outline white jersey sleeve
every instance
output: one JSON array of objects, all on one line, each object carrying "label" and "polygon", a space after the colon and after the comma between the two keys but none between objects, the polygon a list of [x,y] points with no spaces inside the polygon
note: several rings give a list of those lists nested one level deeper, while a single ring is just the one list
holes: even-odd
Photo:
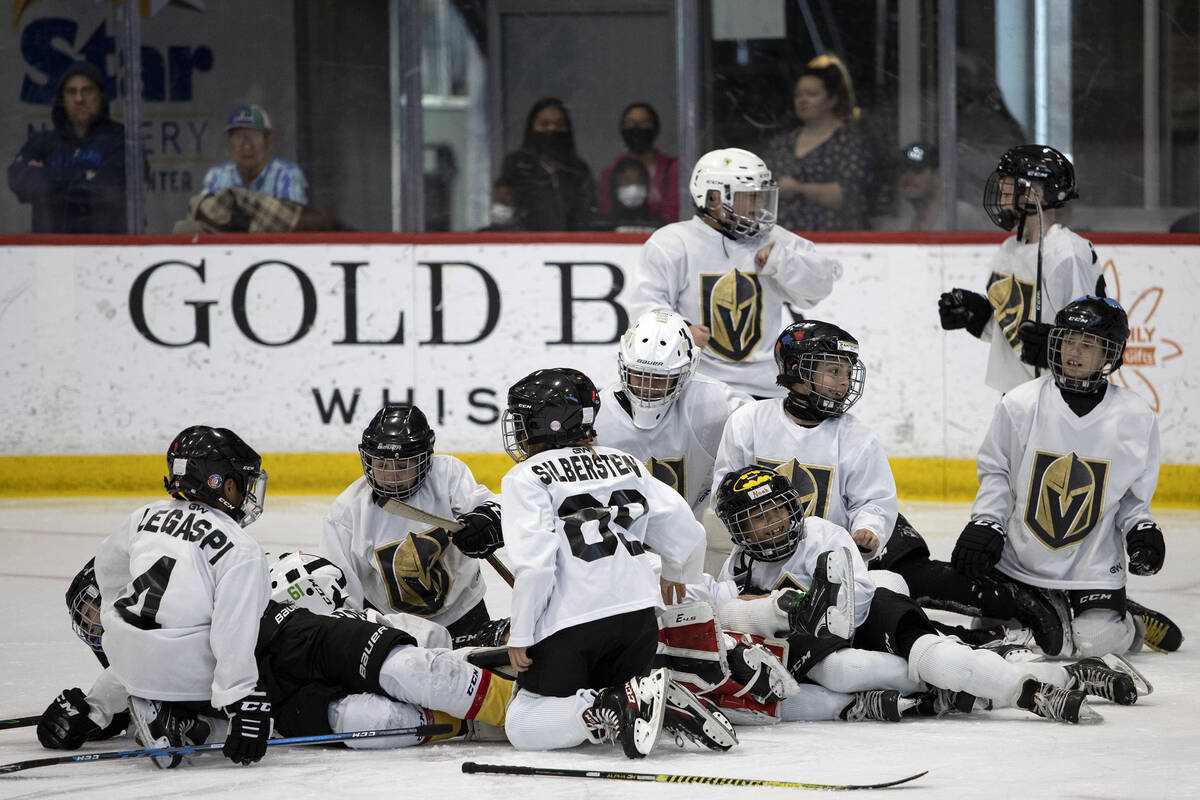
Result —
[{"label": "white jersey sleeve", "polygon": [[112,722],[114,715],[127,709],[129,705],[129,695],[124,686],[111,668],[105,668],[88,691],[86,697],[89,708],[88,718],[101,729],[105,728]]}]

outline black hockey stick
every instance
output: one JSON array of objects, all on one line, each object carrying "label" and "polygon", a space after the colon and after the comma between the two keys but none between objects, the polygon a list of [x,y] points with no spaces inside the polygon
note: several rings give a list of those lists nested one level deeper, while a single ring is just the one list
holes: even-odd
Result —
[{"label": "black hockey stick", "polygon": [[[460,530],[463,526],[455,520],[440,517],[394,498],[387,500],[383,507],[388,513],[440,527],[449,532]],[[514,584],[514,577],[506,565],[494,553],[486,557],[487,561],[511,588]]]},{"label": "black hockey stick", "polygon": [[715,777],[658,773],[645,773],[529,767],[512,765],[492,765],[473,762],[464,762],[461,769],[465,773],[481,773],[530,776],[576,777],[666,783],[687,783],[728,786],[771,786],[785,788],[834,791],[880,789],[907,783],[925,775],[925,771],[901,779],[875,784],[829,784],[726,777]]},{"label": "black hockey stick", "polygon": [[[172,747],[149,748],[99,752],[35,759],[0,765],[0,775],[12,773],[38,767],[105,760],[125,760],[176,754],[186,755],[223,749],[224,742],[210,743]],[[435,724],[401,728],[327,734],[269,740],[267,745],[273,747],[327,743],[354,739],[407,735],[427,737],[452,733],[452,726],[447,724]]]},{"label": "black hockey stick", "polygon": [[42,715],[34,715],[8,719],[4,719],[0,720],[0,730],[29,726],[37,724]]}]

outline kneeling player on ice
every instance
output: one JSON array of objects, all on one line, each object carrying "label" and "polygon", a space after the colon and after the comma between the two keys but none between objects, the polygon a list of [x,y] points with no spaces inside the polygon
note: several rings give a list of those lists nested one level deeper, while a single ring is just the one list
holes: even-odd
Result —
[{"label": "kneeling player on ice", "polygon": [[503,478],[501,496],[504,539],[515,576],[508,654],[519,675],[505,726],[509,741],[519,749],[540,750],[573,747],[586,741],[619,743],[632,759],[649,754],[662,728],[715,749],[729,749],[737,740],[727,719],[683,687],[670,681],[665,668],[652,668],[657,642],[656,606],[660,598],[669,603],[681,598],[685,582],[700,580],[705,534],[684,498],[652,476],[635,457],[614,448],[593,445],[594,423],[600,402],[594,383],[577,369],[561,368],[538,370],[512,385],[502,423],[506,451],[518,462]]},{"label": "kneeling player on ice", "polygon": [[[1046,663],[1010,663],[995,652],[971,648],[934,630],[924,612],[908,597],[874,585],[847,531],[823,519],[804,516],[797,496],[787,479],[769,470],[751,466],[729,474],[717,492],[717,512],[732,533],[735,548],[717,580],[707,576],[703,585],[687,587],[691,596],[713,602],[726,628],[771,637],[785,632],[789,641],[788,668],[795,679],[808,679],[837,692],[890,688],[909,695],[931,687],[977,697],[998,708],[1014,705],[1052,719],[1075,722],[1099,716],[1083,701],[1089,693],[1127,704],[1136,701],[1138,675],[1123,661],[1114,657],[1110,665],[1095,659],[1064,666]],[[780,598],[789,596],[772,589],[808,587],[798,605],[780,608]],[[963,709],[971,708],[972,698],[960,697]]]},{"label": "kneeling player on ice", "polygon": [[1166,551],[1162,532],[1150,513],[1159,469],[1159,434],[1156,415],[1132,390],[1109,384],[1108,377],[1120,367],[1130,327],[1124,310],[1112,299],[1084,296],[1060,309],[1048,337],[1049,374],[1014,388],[1000,400],[978,455],[979,489],[971,515],[954,548],[951,563],[966,576],[988,575],[1021,588],[1047,594],[1068,622],[1061,651],[1066,656],[1083,657],[1137,651],[1143,644],[1166,651],[1178,649],[1183,635],[1166,617],[1126,599],[1127,573],[1150,576],[1162,568]]}]

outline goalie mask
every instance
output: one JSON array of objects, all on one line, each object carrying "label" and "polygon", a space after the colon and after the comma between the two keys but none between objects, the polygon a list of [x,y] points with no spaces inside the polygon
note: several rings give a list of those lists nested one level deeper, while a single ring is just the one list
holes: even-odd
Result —
[{"label": "goalie mask", "polygon": [[378,411],[363,431],[359,452],[365,478],[377,497],[404,500],[417,492],[430,469],[435,436],[422,411],[413,404],[386,404]]},{"label": "goalie mask", "polygon": [[787,326],[776,340],[774,355],[778,370],[777,385],[789,389],[784,408],[801,419],[818,420],[839,416],[849,410],[861,397],[865,382],[865,368],[859,359],[858,341],[846,331],[833,324],[814,320],[806,320]]},{"label": "goalie mask", "polygon": [[[752,152],[736,148],[710,151],[698,160],[692,172],[689,187],[698,215],[713,221],[727,238],[738,240],[749,238],[768,232],[775,224],[777,213],[778,187],[765,163]],[[714,212],[710,192],[718,192],[719,211]]]},{"label": "goalie mask", "polygon": [[600,400],[594,384],[584,373],[571,368],[554,368],[535,371],[513,385],[508,392],[508,406],[502,418],[502,427],[505,451],[518,463],[533,455],[532,445],[546,445],[553,447],[587,443],[595,437],[594,421],[600,407]]},{"label": "goalie mask", "polygon": [[291,602],[318,615],[328,615],[346,606],[348,602],[346,593],[347,581],[341,569],[324,557],[303,552],[268,554],[271,581],[272,599],[280,603]]},{"label": "goalie mask", "polygon": [[103,629],[100,619],[100,593],[94,570],[94,558],[91,558],[73,579],[66,593],[66,602],[73,630],[77,637],[93,651],[102,665],[107,668],[109,664],[103,649],[101,640]]},{"label": "goalie mask", "polygon": [[787,478],[769,469],[758,467],[748,467],[728,474],[722,481],[717,491],[715,511],[728,530],[734,544],[748,552],[756,561],[775,562],[791,557],[804,535],[803,513],[797,493]]},{"label": "goalie mask", "polygon": [[[261,469],[261,457],[230,429],[205,426],[192,426],[180,432],[171,443],[167,453],[168,476],[164,480],[167,491],[177,498],[197,500],[224,512],[245,528],[262,514],[268,473]],[[235,505],[225,494],[224,485],[226,480],[233,480],[242,501]]]},{"label": "goalie mask", "polygon": [[678,314],[666,312],[648,312],[639,317],[622,338],[618,355],[619,372],[623,395],[629,401],[634,425],[640,429],[652,429],[662,420],[692,377],[700,355],[686,321]]},{"label": "goalie mask", "polygon": [[995,169],[988,179],[984,189],[983,207],[993,223],[1007,231],[1012,231],[1025,216],[1036,213],[1036,205],[1032,199],[1025,199],[1036,187],[1039,192],[1042,209],[1057,208],[1065,205],[1067,201],[1077,198],[1074,170],[1070,161],[1059,150],[1043,145],[1020,145],[1009,150],[1002,155]]},{"label": "goalie mask", "polygon": [[1048,364],[1057,386],[1065,390],[1081,393],[1095,393],[1101,391],[1109,376],[1121,366],[1129,328],[1126,313],[1115,300],[1086,295],[1073,301],[1058,312],[1048,338]]}]

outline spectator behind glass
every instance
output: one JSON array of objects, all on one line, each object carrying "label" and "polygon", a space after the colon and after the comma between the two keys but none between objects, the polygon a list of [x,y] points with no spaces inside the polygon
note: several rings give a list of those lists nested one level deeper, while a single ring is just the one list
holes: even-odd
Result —
[{"label": "spectator behind glass", "polygon": [[794,111],[799,122],[797,127],[769,141],[764,158],[779,179],[779,225],[790,230],[840,230],[863,229],[867,228],[867,191],[873,168],[873,156],[868,142],[853,122],[859,116],[848,71],[837,57],[829,54],[815,57],[804,69],[794,87]]},{"label": "spectator behind glass", "polygon": [[587,164],[576,155],[571,121],[563,102],[556,98],[542,98],[535,103],[527,116],[522,147],[504,157],[498,182],[511,190],[516,214],[515,228],[521,230],[585,230],[591,228],[596,199],[595,181]]},{"label": "spectator behind glass", "polygon": [[644,102],[635,102],[626,107],[621,115],[620,132],[627,151],[602,171],[599,186],[599,211],[603,214],[611,214],[617,207],[611,192],[613,171],[622,161],[632,158],[638,160],[649,175],[648,188],[648,206],[651,213],[663,220],[660,224],[677,221],[679,217],[678,159],[664,154],[653,146],[660,129],[659,116],[653,107]]},{"label": "spectator behind glass", "polygon": [[609,169],[609,188],[606,199],[612,212],[597,217],[597,228],[623,233],[652,232],[665,224],[664,220],[654,212],[649,203],[651,179],[643,163],[635,158],[622,158]]},{"label": "spectator behind glass", "polygon": [[[895,215],[881,221],[879,228],[886,230],[925,231],[948,231],[942,198],[938,151],[933,145],[917,140],[901,150],[896,159],[898,193],[900,201]],[[956,200],[956,230],[989,230],[992,224],[980,207],[962,200]]]},{"label": "spectator behind glass", "polygon": [[234,109],[229,117],[226,132],[233,160],[211,167],[203,178],[204,193],[215,194],[228,187],[238,187],[303,204],[308,204],[308,187],[306,179],[299,166],[289,161],[273,156],[277,136],[267,112],[257,105],[243,105]]},{"label": "spectator behind glass", "polygon": [[124,150],[124,127],[110,118],[103,73],[91,63],[80,61],[68,67],[59,83],[51,115],[53,130],[39,132],[30,137],[8,168],[8,184],[20,202],[32,204],[32,233],[127,233]]}]

